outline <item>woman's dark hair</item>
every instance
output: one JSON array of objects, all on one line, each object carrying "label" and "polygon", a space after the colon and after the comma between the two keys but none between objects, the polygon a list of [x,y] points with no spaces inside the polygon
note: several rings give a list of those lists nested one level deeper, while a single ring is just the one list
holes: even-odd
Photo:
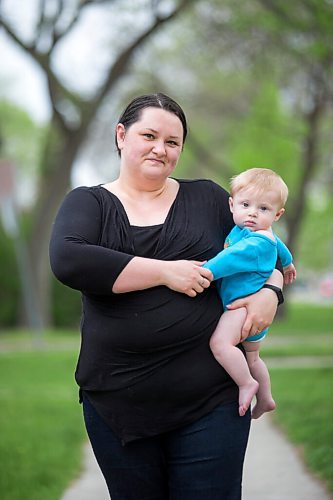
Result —
[{"label": "woman's dark hair", "polygon": [[[126,129],[139,120],[143,109],[151,107],[160,108],[176,115],[181,121],[183,128],[183,142],[184,144],[187,134],[187,124],[185,115],[181,107],[170,97],[162,93],[158,93],[154,94],[149,94],[140,96],[133,99],[128,105],[119,118],[118,123],[122,123]],[[117,137],[115,134],[115,141],[119,157],[120,155],[120,151],[117,142]]]}]

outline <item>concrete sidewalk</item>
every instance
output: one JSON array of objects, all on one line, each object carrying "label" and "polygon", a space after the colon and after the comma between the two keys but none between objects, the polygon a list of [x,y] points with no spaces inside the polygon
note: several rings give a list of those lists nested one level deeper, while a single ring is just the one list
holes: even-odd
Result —
[{"label": "concrete sidewalk", "polygon": [[270,417],[268,413],[259,419],[252,422],[250,438],[245,461],[243,484],[243,500],[328,500],[333,498],[319,481],[315,479],[305,467],[296,449],[290,444],[282,433],[272,423]]},{"label": "concrete sidewalk", "polygon": [[84,464],[82,474],[79,479],[73,482],[63,496],[61,500],[110,500],[107,488],[103,477],[99,469],[91,448],[90,443],[86,443],[84,447]]},{"label": "concrete sidewalk", "polygon": [[[333,498],[325,489],[310,473],[304,466],[295,448],[287,441],[282,433],[272,425],[269,415],[265,415],[257,421],[253,421],[245,465],[243,487],[243,500],[329,500]],[[84,450],[84,470],[81,477],[71,485],[62,498],[62,500],[109,500],[108,492],[89,445],[87,444]]]}]

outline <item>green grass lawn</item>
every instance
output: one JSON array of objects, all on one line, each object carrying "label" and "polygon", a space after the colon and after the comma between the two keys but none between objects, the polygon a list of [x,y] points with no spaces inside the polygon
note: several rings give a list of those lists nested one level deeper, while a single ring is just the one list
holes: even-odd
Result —
[{"label": "green grass lawn", "polygon": [[268,357],[305,356],[333,356],[333,307],[321,306],[319,305],[287,304],[287,316],[281,320],[278,316],[271,326],[267,336],[262,344],[261,351],[264,358]]},{"label": "green grass lawn", "polygon": [[270,329],[276,337],[283,335],[287,336],[291,334],[295,336],[314,336],[331,334],[333,337],[333,306],[311,305],[307,304],[287,303],[286,305],[282,305],[286,314],[284,319],[279,319],[278,315]]},{"label": "green grass lawn", "polygon": [[309,356],[324,357],[331,356],[333,359],[333,334],[328,339],[322,340],[318,344],[314,341],[308,343],[303,340],[303,342],[299,339],[294,339],[289,345],[275,345],[274,342],[270,343],[269,339],[263,343],[261,350],[261,354],[263,358],[278,357],[300,357]]},{"label": "green grass lawn", "polygon": [[333,367],[329,369],[302,369],[270,370],[274,397],[277,402],[277,408],[273,415],[273,419],[286,434],[291,442],[297,446],[306,463],[328,486],[333,493],[333,409],[332,389],[333,385]]},{"label": "green grass lawn", "polygon": [[81,448],[85,438],[81,415],[81,408],[77,402],[77,390],[73,377],[76,355],[72,352],[22,352],[18,353],[0,354],[0,401],[1,405],[0,422],[1,435],[0,444],[0,495],[2,500],[58,500],[71,479],[79,472],[81,460]]},{"label": "green grass lawn", "polygon": [[[81,448],[85,438],[80,406],[77,402],[77,389],[73,376],[79,344],[79,331],[46,331],[44,337],[44,350],[35,351],[32,334],[22,331],[0,332],[0,402],[2,410],[0,414],[0,495],[2,500],[58,500],[70,481],[78,474],[81,462]],[[290,438],[302,451],[305,460],[312,469],[328,482],[333,493],[332,471],[333,467],[333,401],[331,395],[333,380],[333,367],[329,369],[271,369],[273,392],[278,405],[273,417]],[[290,304],[288,319],[275,321],[263,345],[263,357],[278,356],[333,355],[333,309],[325,307]]]}]

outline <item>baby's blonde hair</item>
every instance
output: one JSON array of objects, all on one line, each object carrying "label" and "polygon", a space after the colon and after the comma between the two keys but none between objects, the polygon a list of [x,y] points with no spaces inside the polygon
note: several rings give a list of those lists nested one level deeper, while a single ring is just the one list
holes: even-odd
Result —
[{"label": "baby's blonde hair", "polygon": [[284,207],[288,197],[288,187],[280,176],[271,169],[261,168],[252,168],[232,177],[230,185],[230,189],[232,197],[240,191],[244,189],[252,189],[258,195],[268,191],[276,191],[280,204],[280,208]]}]

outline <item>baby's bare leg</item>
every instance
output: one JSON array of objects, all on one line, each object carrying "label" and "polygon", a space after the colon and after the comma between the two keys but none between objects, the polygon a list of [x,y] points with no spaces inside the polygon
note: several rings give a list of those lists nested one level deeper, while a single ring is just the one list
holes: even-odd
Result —
[{"label": "baby's bare leg", "polygon": [[245,349],[247,361],[251,374],[259,384],[259,388],[256,394],[256,403],[252,411],[252,418],[255,419],[259,418],[263,413],[271,411],[275,409],[276,405],[271,392],[270,376],[266,365],[259,355],[260,347],[261,342],[252,342],[244,341],[243,345]]},{"label": "baby's bare leg", "polygon": [[224,312],[210,341],[210,347],[216,359],[220,363],[233,379],[239,387],[239,412],[240,416],[244,416],[251,403],[252,400],[258,389],[258,382],[252,377],[245,357],[241,350],[236,347],[241,341],[241,332],[246,316],[246,308],[241,308]]}]

